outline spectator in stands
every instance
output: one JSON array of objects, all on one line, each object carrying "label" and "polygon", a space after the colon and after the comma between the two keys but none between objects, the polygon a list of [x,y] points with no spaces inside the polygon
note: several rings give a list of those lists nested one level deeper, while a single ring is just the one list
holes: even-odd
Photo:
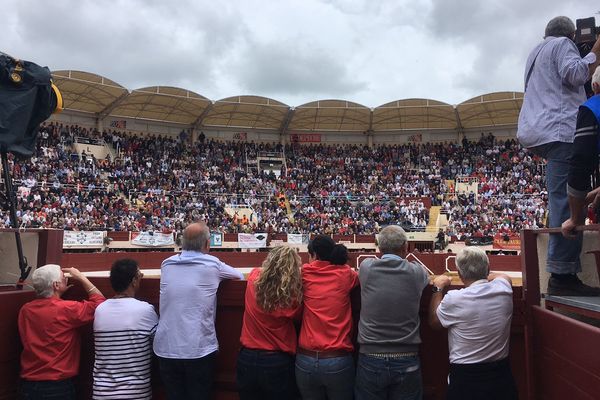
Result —
[{"label": "spectator in stands", "polygon": [[507,275],[489,273],[489,259],[483,250],[475,247],[466,247],[457,254],[456,263],[459,275],[465,286],[463,289],[446,292],[452,281],[446,274],[436,277],[433,282],[433,290],[429,310],[429,323],[434,329],[447,328],[450,364],[449,385],[447,395],[448,400],[480,399],[501,400],[511,400],[519,398],[508,360],[510,331],[513,308],[511,279]]},{"label": "spectator in stands", "polygon": [[182,252],[167,259],[161,264],[160,297],[160,317],[154,341],[154,351],[159,358],[160,372],[169,400],[190,399],[209,399],[210,397],[218,345],[214,324],[216,312],[216,293],[221,281],[228,279],[243,279],[242,273],[222,262],[217,258],[207,254],[210,247],[210,231],[205,222],[191,223],[184,231],[182,239]]},{"label": "spectator in stands", "polygon": [[308,244],[309,262],[302,267],[303,298],[304,308],[296,359],[296,380],[303,399],[347,400],[353,397],[355,370],[352,354],[354,349],[351,338],[352,320],[350,292],[359,285],[358,274],[347,265],[348,257],[347,249],[341,244],[335,244],[330,236],[318,235]]},{"label": "spectator in stands", "polygon": [[[582,59],[573,40],[575,36],[575,26],[569,18],[560,16],[552,19],[546,27],[544,40],[533,49],[528,58],[525,71],[525,92],[523,105],[519,117],[517,135],[522,145],[547,160],[546,171],[546,180],[549,196],[549,227],[558,227],[569,218],[569,207],[567,199],[567,174],[576,124],[577,109],[586,99],[585,91],[583,86],[600,59],[600,37],[595,43],[590,53]],[[560,235],[550,235],[546,268],[551,275],[548,285],[548,294],[557,294],[566,290],[573,294],[586,295],[596,295],[598,290],[585,285],[575,275],[581,271],[580,256],[583,236],[579,235],[573,242]]]},{"label": "spectator in stands", "polygon": [[421,399],[423,394],[420,364],[418,350],[421,342],[419,334],[419,310],[422,291],[429,283],[426,271],[419,265],[405,260],[408,249],[406,233],[401,227],[392,225],[382,229],[378,237],[378,247],[383,255],[381,259],[368,258],[361,263],[359,271],[361,290],[361,309],[358,330],[358,341],[360,348],[357,370],[355,396],[356,400],[373,399]]},{"label": "spectator in stands", "polygon": [[[76,268],[61,268],[53,263],[37,268],[32,275],[32,282],[38,298],[24,305],[19,312],[18,326],[23,348],[21,359],[22,394],[24,399],[40,400],[49,398],[71,400],[77,399],[72,378],[79,374],[80,342],[79,328],[93,321],[95,308],[106,299],[101,292]],[[70,287],[65,276],[65,272],[70,274],[72,280],[81,284],[89,299],[81,301],[62,300],[62,296]]]},{"label": "spectator in stands", "polygon": [[294,399],[297,395],[294,367],[294,357],[297,345],[297,337],[294,322],[300,320],[302,308],[302,293],[301,260],[295,249],[285,246],[277,246],[270,251],[261,268],[254,268],[249,276],[245,296],[245,307],[240,342],[242,346],[237,361],[237,380],[238,391],[241,400],[262,400]]},{"label": "spectator in stands", "polygon": [[143,274],[139,269],[136,261],[131,259],[120,259],[113,264],[110,273],[110,280],[115,296],[99,305],[95,310],[94,327],[95,355],[93,377],[93,399],[152,399],[151,379],[152,339],[158,321],[158,317],[152,305],[146,302],[135,299]]}]

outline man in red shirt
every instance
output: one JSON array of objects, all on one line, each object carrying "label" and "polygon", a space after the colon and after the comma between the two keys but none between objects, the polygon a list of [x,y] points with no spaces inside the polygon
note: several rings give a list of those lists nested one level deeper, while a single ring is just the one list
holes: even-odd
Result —
[{"label": "man in red shirt", "polygon": [[[21,372],[23,397],[29,400],[46,399],[56,399],[67,400],[76,398],[74,385],[71,379],[78,374],[80,355],[80,339],[78,328],[92,321],[96,307],[105,300],[101,292],[76,268],[65,268],[61,270],[60,265],[49,264],[35,270],[32,276],[33,286],[39,298],[24,305],[19,312],[18,324],[23,350],[21,357]],[[85,301],[76,301],[62,300],[61,297],[69,287],[64,272],[69,273],[72,279],[80,283],[90,298]]]}]

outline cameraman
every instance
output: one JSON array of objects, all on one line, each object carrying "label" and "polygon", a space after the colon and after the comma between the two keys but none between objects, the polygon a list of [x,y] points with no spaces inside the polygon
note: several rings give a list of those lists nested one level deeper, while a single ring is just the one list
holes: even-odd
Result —
[{"label": "cameraman", "polygon": [[[568,17],[560,16],[552,19],[546,26],[544,40],[535,47],[528,57],[525,72],[525,90],[524,99],[519,118],[517,136],[521,144],[533,153],[546,159],[546,182],[549,200],[548,227],[558,227],[569,218],[569,207],[567,197],[567,174],[573,143],[578,108],[586,99],[584,85],[597,65],[600,58],[600,40],[597,40],[589,54],[582,58],[574,42],[576,28],[574,24]],[[580,258],[582,235],[571,241],[559,234],[552,234],[549,239],[546,269],[551,275],[548,285],[548,293],[558,295],[600,296],[600,289],[587,286],[580,281],[576,274],[581,271]]]}]

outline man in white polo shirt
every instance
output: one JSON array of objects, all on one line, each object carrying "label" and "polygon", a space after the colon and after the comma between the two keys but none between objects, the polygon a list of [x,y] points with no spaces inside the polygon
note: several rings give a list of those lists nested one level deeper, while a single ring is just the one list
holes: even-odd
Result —
[{"label": "man in white polo shirt", "polygon": [[489,260],[484,251],[475,247],[466,247],[457,254],[456,263],[459,275],[465,286],[463,289],[446,292],[452,281],[446,274],[434,278],[429,313],[429,322],[433,329],[448,328],[448,338],[450,365],[449,385],[446,399],[493,399],[502,400],[517,399],[518,395],[508,360],[510,331],[513,308],[511,279],[505,274],[489,274]]}]

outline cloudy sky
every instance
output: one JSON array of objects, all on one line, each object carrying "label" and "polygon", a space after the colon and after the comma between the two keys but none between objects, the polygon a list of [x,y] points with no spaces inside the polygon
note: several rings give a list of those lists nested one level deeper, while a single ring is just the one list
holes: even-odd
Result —
[{"label": "cloudy sky", "polygon": [[558,14],[574,19],[595,16],[600,26],[599,4],[585,0],[363,0],[179,0],[175,1],[155,0],[3,0],[3,27],[0,39],[0,51],[47,66],[52,70],[72,69],[96,73],[111,79],[131,90],[154,85],[176,86],[191,90],[214,100],[237,95],[253,94],[272,98],[293,106],[320,99],[344,99],[372,107],[403,98],[429,98],[455,104],[481,94],[497,91],[521,91],[525,58],[528,53],[541,38],[547,21]]}]

